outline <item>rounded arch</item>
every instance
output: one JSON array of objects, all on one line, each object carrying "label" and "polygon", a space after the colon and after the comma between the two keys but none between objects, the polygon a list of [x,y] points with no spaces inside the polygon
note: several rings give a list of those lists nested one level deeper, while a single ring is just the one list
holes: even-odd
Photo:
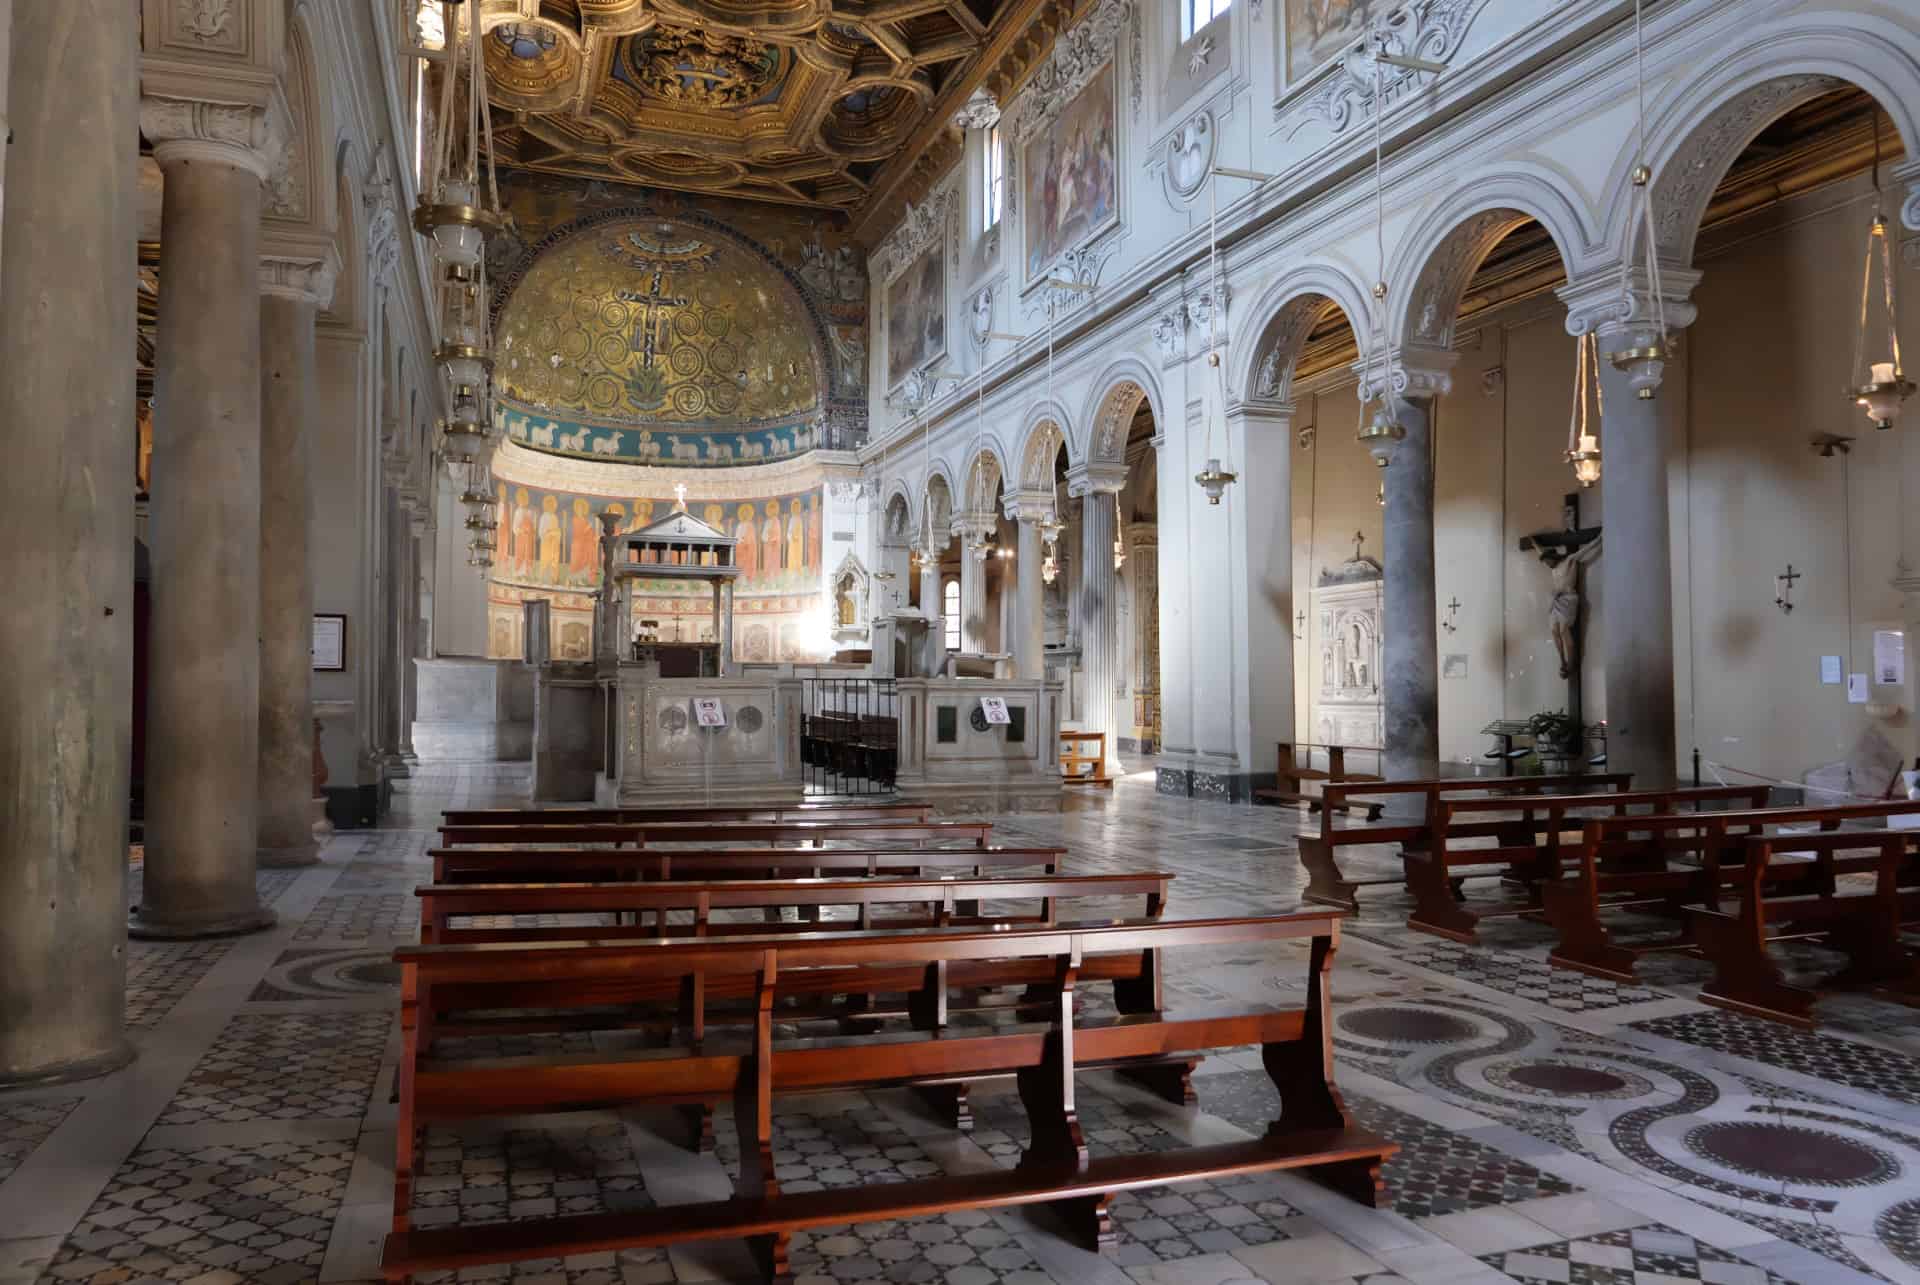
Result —
[{"label": "rounded arch", "polygon": [[1539,222],[1551,239],[1571,280],[1596,256],[1601,233],[1583,203],[1563,189],[1546,170],[1512,169],[1469,177],[1421,218],[1400,245],[1387,280],[1409,284],[1388,299],[1388,340],[1396,346],[1412,343],[1444,348],[1451,342],[1461,300],[1479,265],[1504,237],[1529,221]]},{"label": "rounded arch", "polygon": [[987,440],[970,450],[964,470],[966,511],[970,513],[985,513],[997,511],[995,496],[1004,486],[1007,475],[1002,450],[997,441]]},{"label": "rounded arch", "polygon": [[[1063,403],[1053,398],[1042,398],[1028,408],[1018,450],[1018,485],[1022,490],[1052,486],[1054,452],[1063,447],[1068,451],[1069,463],[1073,462],[1076,456],[1070,418]],[[1054,451],[1046,450],[1048,441],[1053,443]]]},{"label": "rounded arch", "polygon": [[887,547],[902,547],[911,542],[917,529],[916,510],[913,499],[913,490],[904,478],[895,478],[885,489],[881,507],[882,521],[880,532],[880,544]]},{"label": "rounded arch", "polygon": [[943,460],[934,460],[922,485],[924,496],[923,520],[917,530],[926,531],[929,523],[939,533],[934,548],[944,547],[947,542],[947,529],[954,515],[953,490],[950,465]]},{"label": "rounded arch", "polygon": [[363,248],[366,244],[367,229],[362,216],[363,207],[353,173],[353,160],[357,154],[351,140],[339,140],[334,149],[334,170],[335,214],[332,231],[340,269],[325,315],[342,326],[358,329],[366,324],[364,305],[368,284],[366,280],[367,264]]},{"label": "rounded arch", "polygon": [[[1920,155],[1920,67],[1913,33],[1889,21],[1866,14],[1821,10],[1801,13],[1742,32],[1740,41],[1705,68],[1691,71],[1680,89],[1651,109],[1645,154],[1654,174],[1653,207],[1655,243],[1664,261],[1690,266],[1699,228],[1713,193],[1742,151],[1766,126],[1790,109],[1849,84],[1870,95],[1890,118],[1909,156]],[[1644,228],[1636,223],[1631,176],[1636,160],[1633,136],[1625,140],[1607,187],[1607,240],[1624,262],[1643,254]],[[1920,220],[1920,200],[1907,200],[1908,225]]]},{"label": "rounded arch", "polygon": [[1125,431],[1143,400],[1148,403],[1157,425],[1165,425],[1164,403],[1156,374],[1146,364],[1133,356],[1119,358],[1109,365],[1091,385],[1092,396],[1081,419],[1086,428],[1085,436],[1079,441],[1081,461],[1118,464],[1123,462],[1126,444]]},{"label": "rounded arch", "polygon": [[304,224],[321,233],[335,232],[336,212],[330,197],[334,190],[337,152],[326,144],[336,137],[334,102],[325,89],[335,78],[322,75],[312,0],[301,0],[290,12],[282,82],[288,119],[284,154],[264,190],[268,217]]},{"label": "rounded arch", "polygon": [[1292,376],[1312,324],[1331,302],[1347,317],[1361,355],[1365,358],[1373,314],[1369,307],[1369,292],[1345,268],[1329,263],[1306,263],[1289,271],[1265,288],[1245,315],[1254,319],[1236,339],[1229,353],[1227,387],[1242,399],[1283,400],[1290,398]]}]

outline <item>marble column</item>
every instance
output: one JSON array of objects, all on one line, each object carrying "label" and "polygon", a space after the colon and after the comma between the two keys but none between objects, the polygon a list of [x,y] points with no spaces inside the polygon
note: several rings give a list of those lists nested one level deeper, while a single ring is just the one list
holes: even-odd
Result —
[{"label": "marble column", "polygon": [[312,829],[313,745],[311,690],[313,587],[309,558],[312,505],[310,492],[312,409],[316,383],[315,316],[331,296],[332,270],[327,261],[268,256],[261,265],[261,377],[260,680],[258,786],[259,807],[258,864],[273,867],[309,865],[319,859]]},{"label": "marble column", "polygon": [[272,142],[262,109],[151,97],[141,102],[141,130],[151,142],[164,178],[156,368],[150,523],[153,593],[150,623],[144,894],[129,931],[142,938],[194,938],[256,931],[275,922],[256,894],[260,704],[261,326],[259,279],[261,190]]},{"label": "marble column", "polygon": [[978,526],[956,527],[955,532],[961,539],[961,575],[960,579],[961,649],[964,653],[977,654],[986,651],[985,584],[985,548],[973,548],[976,539],[981,538]]},{"label": "marble column", "polygon": [[1117,753],[1118,729],[1114,715],[1119,656],[1116,610],[1117,579],[1112,551],[1116,533],[1116,498],[1125,476],[1124,466],[1113,466],[1093,474],[1083,467],[1068,471],[1069,494],[1083,499],[1081,518],[1080,581],[1081,658],[1085,677],[1086,704],[1080,719],[1083,730],[1107,733],[1107,774],[1117,775],[1120,769]]},{"label": "marble column", "polygon": [[[1643,269],[1636,265],[1623,273],[1616,265],[1569,284],[1557,292],[1569,307],[1567,327],[1571,334],[1595,333],[1599,350],[1598,372],[1604,415],[1601,431],[1604,497],[1600,519],[1606,541],[1598,562],[1605,641],[1603,706],[1607,725],[1608,770],[1631,772],[1635,788],[1662,788],[1678,780],[1673,631],[1673,586],[1668,477],[1672,435],[1662,404],[1683,393],[1683,385],[1662,391],[1666,362],[1638,363],[1629,372],[1613,364],[1611,353],[1655,347],[1659,339],[1647,319],[1653,315],[1652,294]],[[1663,310],[1670,332],[1686,327],[1697,313],[1689,298],[1700,272],[1670,264],[1662,267]],[[1630,286],[1623,307],[1621,280]]]},{"label": "marble column", "polygon": [[1634,788],[1651,789],[1673,785],[1677,778],[1671,551],[1668,488],[1669,437],[1656,400],[1637,397],[1625,374],[1606,359],[1607,338],[1601,339],[1600,384],[1605,410],[1602,445],[1605,493],[1601,522],[1605,537],[1599,565],[1606,650],[1604,668],[1608,771],[1632,771]]},{"label": "marble column", "polygon": [[1018,523],[1016,556],[1013,567],[1014,581],[1012,588],[1014,599],[1012,645],[1008,648],[1015,657],[1017,677],[1028,680],[1044,679],[1044,614],[1041,564],[1044,558],[1040,525],[1051,513],[1050,501],[1037,504],[1009,499],[1008,515]]},{"label": "marble column", "polygon": [[923,549],[921,553],[920,572],[920,610],[929,620],[925,651],[926,673],[934,677],[943,673],[945,663],[944,622],[942,618],[942,585],[937,552]]},{"label": "marble column", "polygon": [[1384,473],[1386,501],[1384,517],[1383,658],[1383,731],[1386,777],[1390,780],[1431,778],[1437,773],[1439,754],[1437,623],[1435,591],[1434,484],[1431,422],[1433,399],[1394,399],[1395,415],[1406,432]]},{"label": "marble column", "polygon": [[0,619],[0,775],[7,783],[8,804],[0,838],[0,1087],[83,1078],[122,1066],[134,1057],[123,1028],[134,550],[134,315],[136,212],[136,34],[123,5],[107,0],[15,6],[7,110],[12,129],[3,230],[6,259],[0,278],[0,432],[9,465],[0,475],[0,519],[26,599]]},{"label": "marble column", "polygon": [[1126,536],[1129,564],[1135,588],[1133,621],[1135,630],[1133,686],[1138,707],[1132,720],[1144,754],[1156,752],[1160,679],[1158,540],[1158,523],[1147,521],[1128,524]]}]

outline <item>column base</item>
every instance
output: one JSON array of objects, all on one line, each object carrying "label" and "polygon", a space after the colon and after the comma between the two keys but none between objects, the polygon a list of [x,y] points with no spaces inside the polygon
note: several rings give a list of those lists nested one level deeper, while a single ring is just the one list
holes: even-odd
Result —
[{"label": "column base", "polygon": [[327,815],[327,798],[323,795],[314,797],[311,803],[311,830],[315,844],[322,846],[335,834],[335,827]]},{"label": "column base", "polygon": [[311,866],[320,862],[317,844],[310,842],[289,847],[259,847],[256,854],[256,867],[275,869]]},{"label": "column base", "polygon": [[135,1061],[136,1049],[123,1038],[107,1050],[82,1058],[28,1071],[12,1073],[0,1072],[0,1090],[19,1089],[73,1082],[102,1076],[123,1068]]},{"label": "column base", "polygon": [[244,935],[272,928],[277,922],[277,915],[271,909],[257,906],[253,910],[237,915],[214,919],[193,918],[175,919],[154,916],[143,907],[128,919],[128,937],[140,940],[192,940]]}]

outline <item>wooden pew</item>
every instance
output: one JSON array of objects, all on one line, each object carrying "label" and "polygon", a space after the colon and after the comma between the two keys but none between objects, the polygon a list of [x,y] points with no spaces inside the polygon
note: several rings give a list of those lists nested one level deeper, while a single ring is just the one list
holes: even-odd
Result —
[{"label": "wooden pew", "polygon": [[[403,1034],[393,1222],[381,1265],[387,1281],[404,1281],[413,1273],[718,1238],[745,1237],[768,1278],[789,1278],[788,1237],[799,1229],[1022,1204],[1047,1204],[1090,1249],[1113,1237],[1106,1207],[1114,1193],[1186,1180],[1297,1168],[1369,1206],[1380,1203],[1380,1165],[1398,1148],[1355,1126],[1334,1086],[1328,975],[1338,940],[1337,916],[1321,913],[1274,917],[833,935],[577,944],[424,946],[401,949]],[[410,1220],[418,1129],[433,1121],[635,1104],[675,1104],[731,1096],[742,1157],[734,1198],[636,1211],[413,1230]],[[777,1094],[913,1083],[932,1075],[964,1077],[1016,1075],[1031,1125],[1032,1144],[1016,1168],[783,1195],[772,1166],[773,1102]],[[693,974],[732,981],[752,997],[751,1035],[745,1048],[574,1054],[455,1063],[428,1060],[420,1044],[420,996],[439,988],[542,983],[562,994],[594,989],[607,980],[674,984]],[[1077,1069],[1257,1042],[1283,1106],[1264,1138],[1121,1156],[1091,1156],[1074,1111]],[[1184,1016],[1161,1013],[1159,953],[1168,947],[1260,944],[1311,937],[1308,1000],[1303,1010],[1220,1011]],[[775,1002],[790,971],[900,969],[922,975],[942,1000],[922,1007],[915,1030],[862,1039],[775,1040]],[[946,974],[955,964],[1031,960],[1053,981],[1040,1025],[944,1030]],[[1090,965],[1114,953],[1153,961],[1134,984],[1117,988],[1122,1015],[1110,1021],[1078,1021],[1073,996]]]},{"label": "wooden pew", "polygon": [[715,845],[806,843],[830,841],[906,841],[926,845],[966,842],[984,848],[989,841],[993,823],[982,821],[945,821],[923,822],[883,819],[843,821],[727,822],[631,822],[569,825],[563,824],[440,826],[441,846],[545,844],[626,844],[642,848],[661,843],[705,843]]},{"label": "wooden pew", "polygon": [[[1600,919],[1604,911],[1626,907],[1657,907],[1679,919],[1688,904],[1717,909],[1721,891],[1736,881],[1742,841],[1777,825],[1817,823],[1824,832],[1838,829],[1844,823],[1920,813],[1920,800],[1601,818],[1585,820],[1574,875],[1541,887],[1543,911],[1559,935],[1550,963],[1616,981],[1633,981],[1635,961],[1640,954],[1695,947],[1691,936],[1629,946],[1617,945]],[[1699,865],[1675,865],[1668,859],[1676,847],[1696,854]]]},{"label": "wooden pew", "polygon": [[[1299,836],[1299,858],[1309,880],[1303,899],[1358,912],[1357,891],[1360,887],[1404,883],[1404,877],[1349,880],[1342,876],[1335,855],[1338,847],[1390,843],[1416,848],[1427,843],[1431,800],[1438,796],[1487,792],[1506,795],[1547,793],[1569,790],[1626,789],[1630,783],[1630,773],[1609,773],[1489,778],[1443,778],[1412,781],[1361,783],[1330,783],[1322,789],[1320,834]],[[1334,816],[1346,812],[1351,798],[1419,795],[1420,819],[1358,828],[1336,827]],[[1496,836],[1516,832],[1511,822],[1479,822],[1473,833]]]},{"label": "wooden pew", "polygon": [[[1643,814],[1670,814],[1714,804],[1764,808],[1771,787],[1763,784],[1512,798],[1456,798],[1438,794],[1430,800],[1427,846],[1403,854],[1407,886],[1416,903],[1407,926],[1462,942],[1475,943],[1480,918],[1541,914],[1540,884],[1560,878],[1578,843],[1566,843],[1568,818],[1603,809],[1622,817],[1637,809]],[[1526,886],[1525,901],[1471,909],[1461,903],[1462,870],[1504,865],[1505,870],[1479,870],[1480,875],[1516,878]],[[1493,836],[1493,846],[1470,846],[1462,842],[1462,827],[1471,828],[1477,818],[1489,818],[1519,812],[1517,833]]]},{"label": "wooden pew", "polygon": [[456,809],[443,811],[442,825],[466,827],[492,825],[523,826],[675,822],[790,821],[827,820],[832,821],[890,819],[924,822],[932,819],[932,808],[924,804],[882,803],[807,803],[798,805],[725,807],[533,808]]},{"label": "wooden pew", "polygon": [[[1150,873],[1021,877],[744,880],[721,882],[455,884],[419,886],[422,944],[574,941],[587,934],[600,941],[821,931],[818,920],[713,923],[714,910],[817,910],[825,906],[858,906],[859,923],[834,926],[865,930],[1058,922],[1058,900],[1095,896],[1144,896],[1144,919],[1159,919],[1166,905],[1171,873]],[[546,915],[596,912],[635,917],[632,926],[482,927],[450,925],[455,916]],[[1190,1079],[1198,1058],[1176,1058],[1135,1070],[1134,1077],[1179,1106],[1196,1102]],[[967,1081],[922,1086],[922,1094],[959,1129],[971,1129]],[[676,998],[679,1011],[662,1015],[662,1024],[670,1029],[677,1018],[698,1039],[705,1035],[704,991],[698,979]],[[1038,914],[981,916],[980,901],[1039,900]],[[690,1118],[695,1147],[712,1146],[711,1104]],[[857,1007],[862,1022],[886,1016],[869,992]],[[877,907],[908,906],[926,913],[912,916],[875,916]],[[669,922],[672,911],[692,912],[692,922]],[[530,1028],[523,1017],[514,1023],[516,1033]],[[655,921],[643,927],[639,917],[651,913]]]},{"label": "wooden pew", "polygon": [[[1730,912],[1704,907],[1688,907],[1693,936],[1716,973],[1700,994],[1702,1002],[1804,1029],[1813,1028],[1812,1009],[1821,989],[1884,987],[1905,1001],[1920,1000],[1920,955],[1901,944],[1901,926],[1920,918],[1920,863],[1915,860],[1920,830],[1873,830],[1751,837],[1743,841],[1744,857],[1737,872],[1738,910]],[[1848,966],[1813,989],[1787,984],[1767,948],[1770,942],[1817,935],[1849,957]],[[1874,886],[1867,892],[1840,892],[1839,875],[1871,874]],[[1813,853],[1810,861],[1777,862],[1775,856],[1781,853]]]},{"label": "wooden pew", "polygon": [[[1375,783],[1384,779],[1374,774],[1351,773],[1346,769],[1345,756],[1349,750],[1377,754],[1382,752],[1375,747],[1280,742],[1277,746],[1277,786],[1253,791],[1253,799],[1281,803],[1306,804],[1310,812],[1320,810],[1322,797],[1304,793],[1304,782],[1311,780],[1332,783]],[[1316,749],[1324,749],[1328,757],[1328,769],[1322,770],[1311,767],[1311,752]],[[1363,805],[1369,821],[1379,819],[1382,805],[1376,802]],[[1305,750],[1307,757],[1305,764],[1299,761],[1299,751]],[[1341,809],[1350,811],[1352,806],[1343,804]]]},{"label": "wooden pew", "polygon": [[428,851],[435,883],[585,880],[697,879],[799,877],[830,871],[867,875],[916,875],[938,870],[982,876],[986,871],[1042,866],[1047,873],[1055,872],[1068,849],[1058,846],[923,849],[899,847],[848,849],[753,848],[704,850],[613,848],[433,848]]},{"label": "wooden pew", "polygon": [[[995,923],[1056,923],[1058,899],[1091,896],[1146,896],[1146,918],[1159,919],[1173,875],[1162,872],[1035,877],[737,880],[720,882],[427,884],[415,888],[421,911],[422,944],[578,940],[584,932],[602,940],[762,934],[779,929],[819,931],[818,924],[714,923],[713,911],[811,906],[857,906],[860,929],[948,926],[971,916],[966,908],[983,900],[1039,900],[1037,915],[991,917]],[[654,916],[652,925],[477,928],[450,924],[456,916],[628,913]],[[910,906],[925,912],[912,918],[876,917],[876,908]],[[668,913],[691,912],[692,922],[669,922]]]}]

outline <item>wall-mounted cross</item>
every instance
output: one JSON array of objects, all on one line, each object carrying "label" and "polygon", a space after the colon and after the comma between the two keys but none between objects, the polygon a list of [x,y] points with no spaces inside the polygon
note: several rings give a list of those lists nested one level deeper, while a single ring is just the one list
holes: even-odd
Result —
[{"label": "wall-mounted cross", "polygon": [[1803,574],[1795,571],[1790,562],[1785,573],[1776,576],[1776,593],[1775,604],[1785,612],[1790,612],[1794,609],[1791,597],[1794,584]]},{"label": "wall-mounted cross", "polygon": [[643,367],[651,368],[654,361],[658,333],[665,323],[669,310],[687,306],[689,302],[685,297],[662,296],[662,272],[656,271],[651,274],[649,290],[645,295],[625,290],[617,292],[617,298],[636,306],[641,311],[641,324],[635,329],[631,350],[641,353]]},{"label": "wall-mounted cross", "polygon": [[1353,561],[1359,561],[1362,556],[1362,548],[1365,542],[1365,538],[1364,533],[1357,530],[1354,536],[1354,546]]}]

